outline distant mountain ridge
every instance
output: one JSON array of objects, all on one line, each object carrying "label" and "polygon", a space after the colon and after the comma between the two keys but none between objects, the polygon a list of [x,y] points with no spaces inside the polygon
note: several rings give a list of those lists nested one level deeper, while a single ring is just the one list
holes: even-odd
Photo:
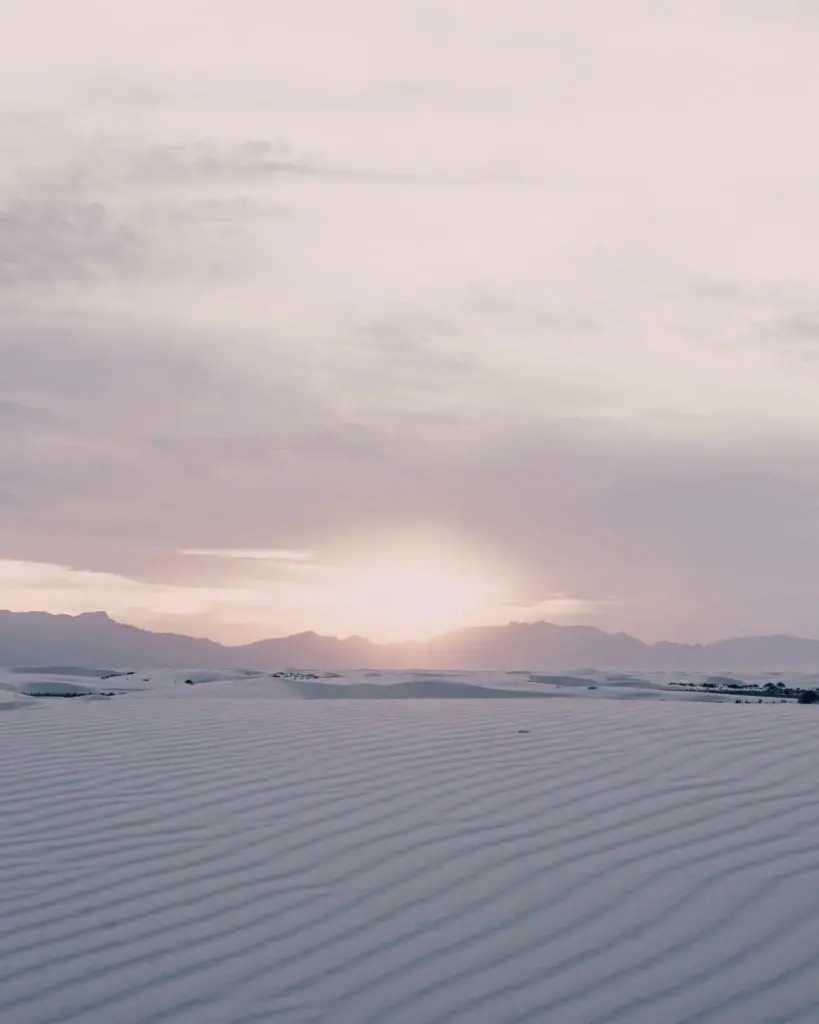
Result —
[{"label": "distant mountain ridge", "polygon": [[543,622],[460,629],[426,641],[380,644],[361,637],[341,639],[308,632],[231,647],[212,640],[146,630],[114,621],[105,611],[69,616],[46,613],[0,611],[0,664],[8,666],[60,665],[85,667],[218,668],[278,669],[289,668],[334,669],[418,669],[555,670],[559,669],[732,671],[819,671],[819,640],[779,635],[724,639],[710,644],[685,644],[663,641],[651,645],[623,633],[611,634],[591,626],[564,626]]}]

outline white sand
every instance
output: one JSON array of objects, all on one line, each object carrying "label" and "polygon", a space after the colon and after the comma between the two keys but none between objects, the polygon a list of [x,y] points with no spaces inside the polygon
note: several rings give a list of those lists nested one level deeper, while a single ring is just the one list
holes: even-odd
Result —
[{"label": "white sand", "polygon": [[[819,800],[816,795],[819,708],[665,700],[661,689],[645,691],[646,700],[600,700],[601,691],[548,687],[551,699],[337,700],[298,699],[319,683],[201,674],[187,687],[184,673],[138,673],[125,679],[7,675],[0,690],[0,1016],[2,1024],[253,1024],[276,1022],[343,1024],[817,1024],[819,1016]],[[430,676],[423,697],[464,683],[545,692],[522,677]],[[78,687],[132,691],[111,699],[24,697],[32,683],[61,682]],[[351,683],[390,686],[410,678],[357,674]]]}]

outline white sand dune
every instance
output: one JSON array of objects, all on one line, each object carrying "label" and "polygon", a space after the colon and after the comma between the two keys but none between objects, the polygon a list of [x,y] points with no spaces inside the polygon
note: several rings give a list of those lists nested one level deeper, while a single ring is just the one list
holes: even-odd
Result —
[{"label": "white sand dune", "polygon": [[[64,684],[126,691],[111,699],[26,698],[21,690],[59,677],[7,674],[0,695],[12,714],[0,715],[0,1023],[11,1024],[568,1024],[815,1024],[819,1019],[819,802],[815,795],[819,709],[788,704],[716,706],[669,693],[669,699],[600,700],[601,691],[536,684],[523,677],[354,676],[325,682],[200,674],[136,672],[135,676]],[[409,682],[429,697],[459,685],[551,693],[552,699],[338,699],[341,685],[362,697],[365,679],[405,695]],[[332,686],[332,700],[315,696],[320,685]]]}]

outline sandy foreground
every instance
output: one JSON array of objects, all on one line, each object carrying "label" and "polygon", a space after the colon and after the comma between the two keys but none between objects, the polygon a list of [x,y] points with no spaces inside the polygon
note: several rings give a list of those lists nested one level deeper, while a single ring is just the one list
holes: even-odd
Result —
[{"label": "sandy foreground", "polygon": [[[0,677],[0,1023],[7,1024],[506,1024],[815,1024],[819,1019],[819,709],[789,704],[745,705],[665,698],[661,687],[618,700],[602,689],[536,686],[523,677],[386,677],[361,674],[318,681],[176,673],[142,673],[109,680],[56,672]],[[34,696],[40,692],[84,691],[78,700]],[[379,699],[387,685],[398,685],[402,699]],[[481,687],[495,699],[474,699]]]}]

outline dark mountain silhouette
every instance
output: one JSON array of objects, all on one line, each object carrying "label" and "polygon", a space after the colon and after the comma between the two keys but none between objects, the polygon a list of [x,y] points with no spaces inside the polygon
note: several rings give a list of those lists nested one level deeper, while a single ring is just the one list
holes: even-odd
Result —
[{"label": "dark mountain silhouette", "polygon": [[565,669],[747,671],[819,670],[819,640],[778,635],[728,639],[705,645],[662,642],[650,645],[623,633],[612,634],[588,626],[561,626],[545,622],[462,629],[422,642],[378,644],[361,637],[340,639],[309,632],[232,647],[206,639],[144,630],[114,621],[104,611],[71,616],[36,612],[16,613],[0,610],[0,663],[9,666],[40,666],[210,668],[244,668],[268,670],[296,667],[315,669],[392,668],[535,670]]}]

